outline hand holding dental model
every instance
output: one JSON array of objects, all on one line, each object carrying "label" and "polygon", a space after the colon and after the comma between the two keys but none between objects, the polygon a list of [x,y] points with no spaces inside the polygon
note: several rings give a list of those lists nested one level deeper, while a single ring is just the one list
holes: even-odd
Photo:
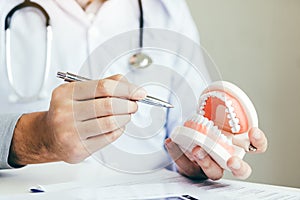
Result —
[{"label": "hand holding dental model", "polygon": [[[191,161],[196,161],[208,177],[208,178],[215,179],[221,178],[224,169],[231,171],[235,175],[241,178],[246,178],[251,174],[251,169],[248,164],[242,161],[246,152],[251,151],[264,152],[267,146],[267,141],[263,134],[258,130],[258,121],[256,112],[252,103],[245,93],[236,86],[228,82],[221,81],[213,83],[200,95],[198,111],[180,127],[176,128],[171,135],[172,143],[170,139],[166,141],[167,147],[172,157],[178,165],[179,169],[183,165],[182,156]],[[178,145],[176,154],[172,148],[168,148],[168,146],[174,146],[174,142]],[[217,170],[217,174],[213,174],[209,168],[214,166]],[[190,177],[191,170],[187,172],[182,173]],[[184,152],[186,155],[179,156],[178,152]],[[206,156],[209,160],[203,161]],[[244,171],[236,171],[241,169]],[[214,163],[209,165],[208,163]],[[208,171],[208,174],[204,171]]]}]

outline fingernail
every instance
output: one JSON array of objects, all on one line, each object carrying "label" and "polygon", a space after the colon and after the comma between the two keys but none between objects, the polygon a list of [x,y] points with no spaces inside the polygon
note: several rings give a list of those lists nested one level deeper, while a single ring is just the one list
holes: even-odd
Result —
[{"label": "fingernail", "polygon": [[260,132],[256,130],[253,135],[254,139],[259,140],[261,137],[261,133]]},{"label": "fingernail", "polygon": [[165,145],[168,145],[171,141],[170,137],[169,139],[168,137],[165,141]]},{"label": "fingernail", "polygon": [[143,88],[139,88],[134,94],[135,97],[139,99],[144,99],[146,97],[147,93]]},{"label": "fingernail", "polygon": [[230,167],[233,169],[237,170],[241,168],[241,162],[235,159],[231,165]]},{"label": "fingernail", "polygon": [[195,156],[200,160],[204,159],[205,158],[207,154],[203,149],[199,149],[196,153]]}]

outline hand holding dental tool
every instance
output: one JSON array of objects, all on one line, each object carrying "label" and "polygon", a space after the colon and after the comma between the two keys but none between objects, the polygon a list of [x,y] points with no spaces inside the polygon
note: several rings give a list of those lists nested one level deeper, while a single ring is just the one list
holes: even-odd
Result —
[{"label": "hand holding dental tool", "polygon": [[[143,99],[137,101],[139,102],[151,105],[162,107],[170,108],[174,108],[174,106],[169,103],[154,97],[150,96],[147,96]],[[62,72],[58,72],[57,75],[58,78],[65,79],[63,80],[68,82],[83,81],[87,81],[92,80],[78,75],[77,75],[67,72],[66,73]]]},{"label": "hand holding dental tool", "polygon": [[256,111],[252,103],[246,94],[238,87],[231,83],[223,81],[217,81],[208,86],[201,95],[199,99],[198,112],[185,122],[183,126],[178,127],[172,132],[171,137],[172,141],[178,144],[183,151],[191,152],[197,146],[201,146],[221,167],[230,171],[230,170],[227,166],[227,160],[233,156],[237,156],[242,159],[246,151],[256,151],[256,148],[250,144],[248,133],[252,127],[258,127],[258,119]]},{"label": "hand holding dental tool", "polygon": [[52,92],[49,110],[45,111],[23,114],[19,119],[15,127],[13,137],[11,144],[11,149],[8,160],[11,166],[15,166],[58,161],[63,161],[69,163],[76,163],[80,162],[92,154],[113,142],[123,134],[125,127],[131,120],[131,115],[136,112],[138,108],[137,101],[145,98],[147,94],[145,90],[124,80],[122,75],[116,75],[99,80],[79,82],[75,84],[62,84],[55,88]]}]

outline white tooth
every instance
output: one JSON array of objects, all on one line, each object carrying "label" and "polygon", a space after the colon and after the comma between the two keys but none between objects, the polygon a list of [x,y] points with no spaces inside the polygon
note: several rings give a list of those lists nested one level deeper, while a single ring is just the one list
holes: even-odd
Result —
[{"label": "white tooth", "polygon": [[230,119],[232,118],[230,113],[229,115],[228,113],[227,118]]},{"label": "white tooth", "polygon": [[220,93],[216,91],[213,91],[212,94],[212,96],[217,97],[221,96],[219,95]]},{"label": "white tooth", "polygon": [[239,126],[241,125],[237,125],[235,126],[236,132],[239,132],[241,127]]},{"label": "white tooth", "polygon": [[195,117],[194,115],[191,119],[191,121],[195,122]]},{"label": "white tooth", "polygon": [[213,125],[214,125],[212,121],[210,120],[206,126],[209,130]]},{"label": "white tooth", "polygon": [[233,126],[231,129],[232,133],[236,133],[236,130]]},{"label": "white tooth", "polygon": [[238,118],[234,118],[232,119],[234,124],[238,124],[239,123],[239,119]]},{"label": "white tooth", "polygon": [[235,125],[233,121],[231,120],[229,120],[229,124],[231,128],[232,127]]},{"label": "white tooth", "polygon": [[225,142],[227,141],[227,137],[225,135],[221,134],[220,138]]},{"label": "white tooth", "polygon": [[223,102],[226,102],[226,98],[224,94],[222,94],[220,98]]},{"label": "white tooth", "polygon": [[230,114],[231,118],[235,118],[236,117],[236,113],[235,112],[231,112]]},{"label": "white tooth", "polygon": [[234,112],[234,108],[231,106],[229,106],[226,108],[229,113],[233,113]]},{"label": "white tooth", "polygon": [[198,124],[200,120],[200,119],[199,115],[195,115],[195,119]]},{"label": "white tooth", "polygon": [[236,129],[239,128],[235,126],[231,128],[232,133],[236,133],[240,130]]},{"label": "white tooth", "polygon": [[199,112],[200,115],[205,115],[205,111],[201,110]]},{"label": "white tooth", "polygon": [[220,98],[220,94],[217,92],[215,92],[213,96],[217,98]]},{"label": "white tooth", "polygon": [[227,100],[225,103],[225,104],[227,107],[231,106],[233,102],[231,100]]},{"label": "white tooth", "polygon": [[197,120],[198,116],[197,114],[194,114],[194,119]]},{"label": "white tooth", "polygon": [[213,132],[217,134],[218,130],[218,127],[217,126],[213,126],[212,129]]},{"label": "white tooth", "polygon": [[209,121],[205,116],[202,124],[206,126]]},{"label": "white tooth", "polygon": [[221,136],[222,134],[220,130],[219,129],[216,133],[217,136]]},{"label": "white tooth", "polygon": [[201,123],[202,125],[204,118],[202,115],[197,115],[199,116],[199,123]]},{"label": "white tooth", "polygon": [[204,106],[202,104],[200,107],[200,110],[204,110]]},{"label": "white tooth", "polygon": [[201,101],[206,101],[208,99],[209,95],[207,94],[205,94],[201,96]]}]

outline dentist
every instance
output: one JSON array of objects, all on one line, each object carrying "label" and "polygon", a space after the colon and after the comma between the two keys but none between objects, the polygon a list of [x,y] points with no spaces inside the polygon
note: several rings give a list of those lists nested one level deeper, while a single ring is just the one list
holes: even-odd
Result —
[{"label": "dentist", "polygon": [[[5,40],[5,19],[10,10],[24,0],[1,0],[0,5],[1,20],[0,25],[0,111],[0,169],[20,167],[30,164],[60,161],[77,164],[95,152],[116,141],[122,141],[122,134],[126,125],[131,122],[131,116],[139,109],[136,101],[145,98],[147,91],[129,82],[121,75],[114,75],[100,80],[63,84],[54,77],[58,70],[69,71],[78,71],[88,56],[100,45],[114,35],[139,28],[140,19],[139,0],[34,0],[49,14],[52,31],[51,63],[48,72],[44,68],[47,55],[41,52],[47,49],[45,41],[46,30],[43,17],[40,12],[29,8],[17,12],[12,19],[11,28],[11,68],[14,84],[11,84],[7,71]],[[168,29],[182,34],[194,41],[199,43],[198,33],[187,6],[184,0],[142,0],[144,11],[145,27]],[[192,178],[209,178],[213,180],[220,179],[223,175],[223,170],[200,148],[195,149],[192,156],[183,154],[175,143],[168,139],[164,140],[173,127],[167,123],[170,118],[166,115],[166,125],[156,140],[161,148],[165,146],[171,158],[176,158],[175,163],[179,172],[185,176]],[[251,168],[247,163],[234,157],[229,160],[228,165],[234,176],[244,179],[251,175]],[[257,149],[256,153],[263,153],[267,147],[267,140],[263,132],[254,127],[249,134],[250,141]],[[43,85],[43,90],[39,93],[39,88],[43,81],[44,73],[50,73]],[[147,152],[148,145],[143,145],[139,150]],[[31,97],[38,96],[29,101],[21,97]],[[74,104],[77,109],[76,117],[74,113]],[[14,94],[14,90],[19,92],[22,96]],[[158,164],[165,158],[155,160]],[[74,89],[78,90],[74,97]]]}]

